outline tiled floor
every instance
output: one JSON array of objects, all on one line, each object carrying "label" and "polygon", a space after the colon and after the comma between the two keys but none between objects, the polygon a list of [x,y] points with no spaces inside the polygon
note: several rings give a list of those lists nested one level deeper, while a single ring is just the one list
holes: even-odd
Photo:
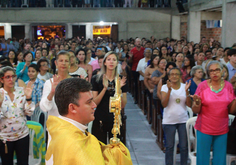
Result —
[{"label": "tiled floor", "polygon": [[[127,99],[127,104],[125,108],[125,112],[127,116],[126,128],[127,132],[127,146],[131,154],[131,157],[134,165],[164,165],[165,163],[165,155],[160,149],[156,143],[156,137],[152,131],[151,129],[151,125],[149,125],[146,119],[146,116],[144,116],[140,108],[139,108],[136,103],[135,105],[132,97],[128,92]],[[180,164],[179,155],[178,153],[176,160],[176,164]]]}]

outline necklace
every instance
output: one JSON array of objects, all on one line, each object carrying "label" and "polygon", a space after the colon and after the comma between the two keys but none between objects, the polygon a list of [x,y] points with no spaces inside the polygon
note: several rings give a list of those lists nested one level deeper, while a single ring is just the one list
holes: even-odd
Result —
[{"label": "necklace", "polygon": [[214,90],[212,87],[211,80],[210,83],[210,87],[211,91],[216,92],[214,93],[219,93],[223,88],[223,80],[221,80],[221,88],[218,90]]}]

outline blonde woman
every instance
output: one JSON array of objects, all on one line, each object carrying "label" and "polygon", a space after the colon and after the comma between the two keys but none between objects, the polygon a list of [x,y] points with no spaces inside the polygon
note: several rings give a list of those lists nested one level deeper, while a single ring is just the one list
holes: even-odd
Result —
[{"label": "blonde woman", "polygon": [[[97,105],[97,107],[95,113],[95,119],[93,122],[92,131],[93,135],[97,137],[99,141],[100,141],[106,144],[107,142],[107,138],[111,138],[112,136],[111,131],[113,126],[114,114],[109,112],[109,100],[111,96],[114,96],[116,83],[115,85],[115,78],[118,74],[118,56],[115,52],[109,51],[105,56],[103,60],[103,64],[101,70],[99,74],[93,76],[91,81],[92,85],[93,100]],[[122,108],[124,108],[127,102],[127,99],[126,94],[128,90],[128,86],[126,83],[126,78],[121,76],[120,76],[120,82],[122,94],[121,105]]]}]

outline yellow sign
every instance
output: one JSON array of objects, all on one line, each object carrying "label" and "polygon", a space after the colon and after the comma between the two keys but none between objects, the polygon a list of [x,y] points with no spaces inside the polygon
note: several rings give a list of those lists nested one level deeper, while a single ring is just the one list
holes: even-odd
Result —
[{"label": "yellow sign", "polygon": [[93,26],[93,35],[110,35],[111,33],[111,26]]}]

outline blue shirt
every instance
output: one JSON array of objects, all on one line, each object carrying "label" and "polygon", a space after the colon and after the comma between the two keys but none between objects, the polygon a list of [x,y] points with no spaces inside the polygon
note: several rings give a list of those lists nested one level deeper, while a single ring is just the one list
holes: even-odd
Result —
[{"label": "blue shirt", "polygon": [[[185,82],[188,82],[188,84],[191,79],[191,84],[189,88],[189,93],[190,95],[194,95],[197,88],[197,84],[193,81],[193,78],[190,79]],[[204,79],[201,79],[201,81],[204,81]]]},{"label": "blue shirt", "polygon": [[[34,83],[34,85],[33,83],[34,87],[32,93],[32,102],[34,102],[36,104],[41,101],[44,84],[44,81],[41,80],[37,78]],[[28,81],[27,80],[25,84],[28,84],[29,80]]]},{"label": "blue shirt", "polygon": [[17,65],[16,72],[17,78],[21,79],[25,82],[29,80],[28,73],[27,75],[28,71],[28,67],[27,65],[24,71],[22,71],[24,67],[25,63],[26,62],[22,62]]},{"label": "blue shirt", "polygon": [[227,66],[229,74],[229,78],[228,81],[230,81],[232,77],[236,74],[236,68],[233,67],[230,63],[229,61],[226,66]]}]

